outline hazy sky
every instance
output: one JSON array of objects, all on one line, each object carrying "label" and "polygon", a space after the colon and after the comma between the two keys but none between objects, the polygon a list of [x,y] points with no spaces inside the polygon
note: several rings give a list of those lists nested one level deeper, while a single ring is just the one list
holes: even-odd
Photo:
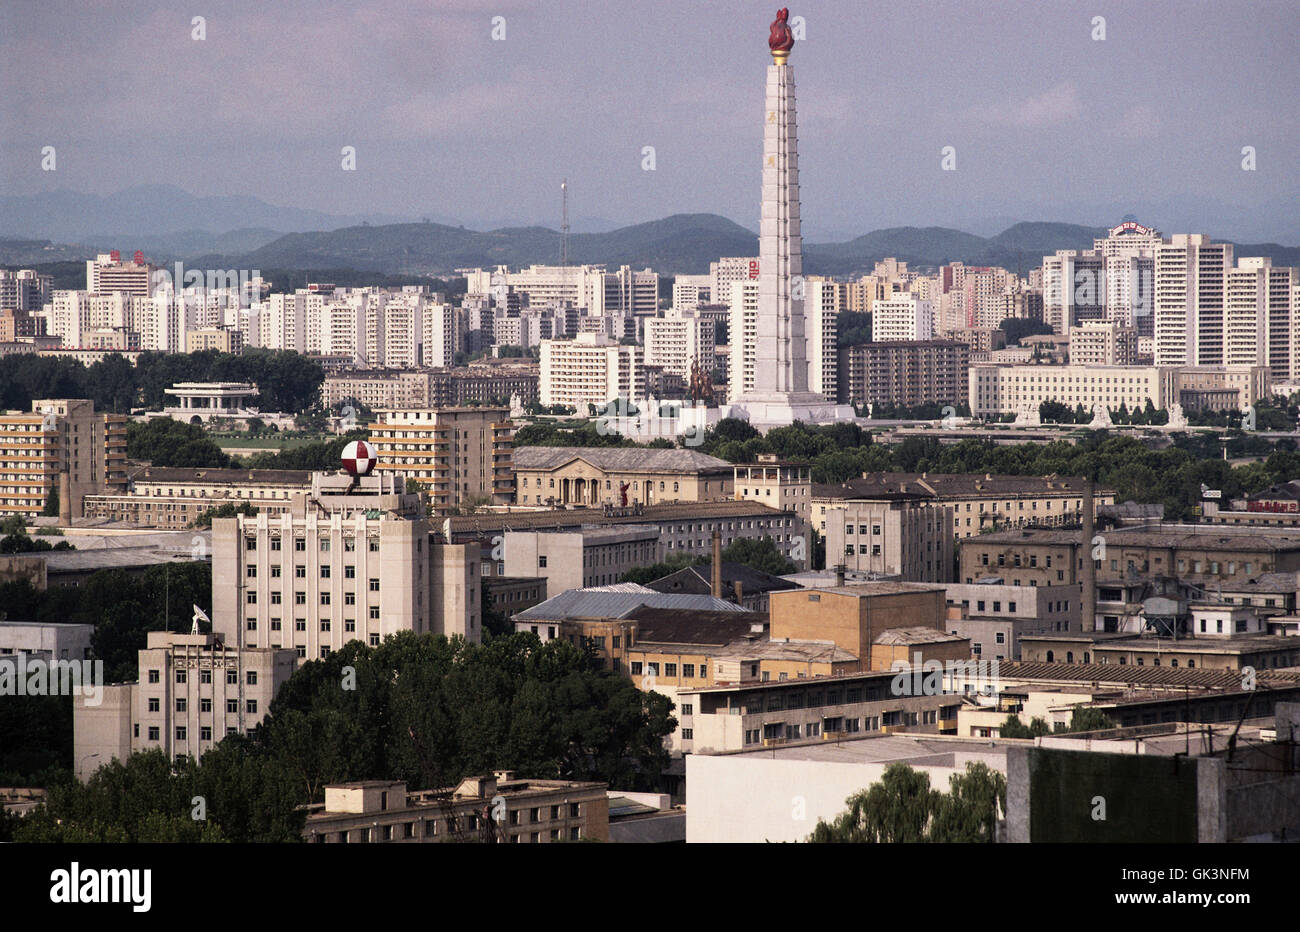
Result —
[{"label": "hazy sky", "polygon": [[[250,194],[270,202],[331,212],[458,218],[471,226],[560,222],[560,178],[568,177],[576,230],[587,217],[628,224],[680,212],[713,211],[757,229],[766,37],[777,3],[657,0],[460,0],[372,2],[62,2],[6,0],[0,10],[0,193],[27,194],[58,188],[108,193],[141,183],[172,183],[200,195]],[[1169,233],[1198,222],[1214,235],[1300,242],[1300,56],[1297,52],[1297,2],[1179,0],[812,2],[790,8],[806,20],[806,36],[794,49],[805,236],[815,242],[893,225],[980,225],[1021,218],[1109,224],[1130,210]],[[41,147],[57,146],[57,172],[40,171]],[[341,170],[341,148],[356,146],[357,171]],[[942,147],[956,147],[957,171],[940,170]],[[1242,171],[1242,146],[1256,147],[1257,171]],[[193,15],[206,16],[206,41],[191,39]],[[655,147],[655,171],[642,170],[642,147]],[[1105,16],[1106,40],[1092,39],[1095,16]],[[491,39],[496,16],[505,17],[505,41]]]}]

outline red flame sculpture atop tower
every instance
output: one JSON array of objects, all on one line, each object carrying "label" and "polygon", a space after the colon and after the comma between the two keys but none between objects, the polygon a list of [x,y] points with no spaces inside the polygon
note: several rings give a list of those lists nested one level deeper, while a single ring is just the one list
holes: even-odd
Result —
[{"label": "red flame sculpture atop tower", "polygon": [[783,64],[788,57],[795,41],[792,31],[788,23],[789,13],[788,8],[782,8],[776,13],[776,18],[770,26],[769,47],[777,64]]}]

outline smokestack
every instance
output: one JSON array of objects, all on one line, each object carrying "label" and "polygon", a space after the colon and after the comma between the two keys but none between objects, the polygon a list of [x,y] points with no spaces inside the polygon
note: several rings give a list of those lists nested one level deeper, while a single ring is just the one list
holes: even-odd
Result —
[{"label": "smokestack", "polygon": [[734,583],[734,593],[735,597],[734,600],[737,605],[743,605],[743,582],[737,579]]},{"label": "smokestack", "polygon": [[1094,498],[1093,482],[1089,479],[1084,482],[1082,505],[1083,538],[1082,617],[1082,632],[1090,632],[1095,630],[1096,616],[1096,571],[1092,553],[1095,533]]},{"label": "smokestack", "polygon": [[715,529],[712,534],[712,561],[711,584],[711,593],[714,598],[722,599],[722,572],[721,539],[720,531]]},{"label": "smokestack", "polygon": [[59,473],[58,484],[59,510],[59,521],[61,527],[72,527],[72,507],[70,481],[69,475],[66,469]]},{"label": "smokestack", "polygon": [[845,564],[840,563],[835,566],[836,582],[836,587],[843,587],[845,584]]}]

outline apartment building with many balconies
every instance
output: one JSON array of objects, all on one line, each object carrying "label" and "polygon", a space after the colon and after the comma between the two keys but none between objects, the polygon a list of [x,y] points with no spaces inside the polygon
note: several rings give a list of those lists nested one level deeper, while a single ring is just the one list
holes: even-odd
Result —
[{"label": "apartment building with many balconies", "polygon": [[59,493],[60,475],[66,473],[68,502],[58,501],[61,510],[75,517],[82,515],[83,499],[89,494],[123,492],[126,487],[126,416],[95,412],[93,402],[86,399],[34,399],[31,412],[8,411],[0,414],[0,514],[39,516]]},{"label": "apartment building with many balconies", "polygon": [[378,413],[378,421],[370,426],[370,440],[378,454],[377,472],[404,476],[407,480],[427,492],[434,510],[444,512],[471,503],[503,503],[511,500],[514,490],[512,459],[513,425],[506,407],[455,407],[383,410]]}]

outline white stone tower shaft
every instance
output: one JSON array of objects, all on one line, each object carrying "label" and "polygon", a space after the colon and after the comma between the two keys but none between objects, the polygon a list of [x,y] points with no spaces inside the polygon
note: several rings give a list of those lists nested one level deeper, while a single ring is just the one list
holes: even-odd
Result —
[{"label": "white stone tower shaft", "polygon": [[760,235],[759,295],[755,351],[754,394],[781,393],[805,393],[809,388],[803,293],[795,97],[793,67],[785,63],[769,65],[767,71]]}]

